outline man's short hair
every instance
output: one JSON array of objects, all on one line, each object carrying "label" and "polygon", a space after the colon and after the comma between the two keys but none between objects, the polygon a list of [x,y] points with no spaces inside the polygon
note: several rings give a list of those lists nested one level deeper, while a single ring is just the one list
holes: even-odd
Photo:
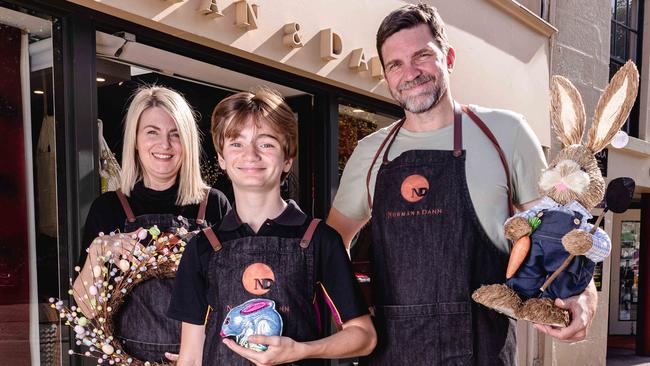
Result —
[{"label": "man's short hair", "polygon": [[408,4],[400,8],[395,10],[385,17],[378,29],[376,37],[376,43],[378,54],[383,65],[384,61],[381,49],[387,38],[404,29],[409,29],[417,26],[421,24],[427,24],[434,38],[445,55],[446,55],[450,47],[444,23],[436,8],[429,5],[420,3],[421,4]]},{"label": "man's short hair", "polygon": [[240,92],[223,99],[214,109],[211,120],[211,132],[215,150],[222,156],[225,139],[237,136],[245,127],[247,123],[252,122],[258,127],[263,123],[267,124],[274,132],[278,133],[285,159],[294,159],[297,154],[297,142],[298,126],[294,113],[278,92],[267,88],[260,88],[250,92]]}]

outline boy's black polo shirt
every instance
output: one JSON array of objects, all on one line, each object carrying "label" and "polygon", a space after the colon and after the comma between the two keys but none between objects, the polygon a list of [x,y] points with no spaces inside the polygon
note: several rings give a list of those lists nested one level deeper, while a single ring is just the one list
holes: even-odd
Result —
[{"label": "boy's black polo shirt", "polygon": [[[314,284],[316,292],[321,291],[329,300],[333,317],[339,324],[368,313],[367,307],[354,276],[351,265],[340,236],[336,231],[321,221],[315,231],[310,245],[314,245],[315,265]],[[205,235],[201,232],[187,244],[177,274],[172,296],[167,315],[180,321],[200,325],[204,324],[208,307],[207,290],[208,283],[207,268],[213,249]],[[234,208],[228,212],[215,232],[222,243],[239,238],[251,236],[273,236],[289,238],[302,238],[311,221],[310,217],[303,213],[294,201],[288,199],[286,208],[276,219],[267,219],[256,234],[249,225],[241,222]]]}]

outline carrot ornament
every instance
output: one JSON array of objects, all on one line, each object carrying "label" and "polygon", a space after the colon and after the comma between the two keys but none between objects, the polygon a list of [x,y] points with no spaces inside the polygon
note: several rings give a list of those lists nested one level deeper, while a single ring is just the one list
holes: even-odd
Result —
[{"label": "carrot ornament", "polygon": [[512,248],[507,267],[506,272],[506,279],[510,279],[517,271],[526,258],[530,250],[531,245],[531,241],[530,237],[536,228],[541,224],[541,220],[536,216],[529,219],[529,223],[531,227],[531,231],[527,235],[523,236],[517,240],[514,244]]}]

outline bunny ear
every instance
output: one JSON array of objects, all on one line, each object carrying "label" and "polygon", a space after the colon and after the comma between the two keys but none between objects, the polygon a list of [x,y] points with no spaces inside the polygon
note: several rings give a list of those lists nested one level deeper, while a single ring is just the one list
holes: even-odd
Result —
[{"label": "bunny ear", "polygon": [[551,88],[551,119],[553,128],[558,138],[565,147],[574,144],[580,144],[583,134],[586,121],[585,116],[584,108],[580,94],[569,80],[561,76],[556,75],[552,77]]},{"label": "bunny ear", "polygon": [[596,110],[593,122],[588,134],[587,146],[591,151],[595,153],[606,147],[627,119],[636,99],[638,88],[639,76],[635,65],[632,61],[628,61],[613,77],[599,101]]}]

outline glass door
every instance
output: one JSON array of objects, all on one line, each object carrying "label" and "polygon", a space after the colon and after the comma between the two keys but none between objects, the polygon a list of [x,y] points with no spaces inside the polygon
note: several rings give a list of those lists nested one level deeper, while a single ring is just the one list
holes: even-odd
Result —
[{"label": "glass door", "polygon": [[631,335],[636,334],[636,326],[638,298],[639,259],[640,237],[640,210],[632,209],[622,214],[614,215],[612,238],[611,267],[611,279],[609,309],[609,335]]}]

